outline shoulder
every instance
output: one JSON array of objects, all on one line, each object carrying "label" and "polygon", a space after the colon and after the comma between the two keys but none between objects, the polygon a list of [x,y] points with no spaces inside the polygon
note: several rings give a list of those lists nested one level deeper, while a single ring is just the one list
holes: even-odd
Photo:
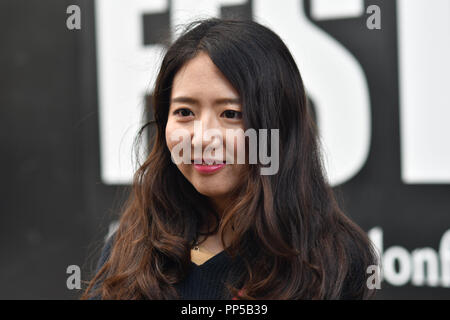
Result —
[{"label": "shoulder", "polygon": [[370,244],[363,241],[357,241],[360,239],[350,239],[347,243],[347,249],[348,269],[342,290],[341,299],[366,299],[370,298],[373,292],[368,288],[367,283],[368,276],[367,272],[369,265],[376,265],[376,258]]},{"label": "shoulder", "polygon": [[[107,238],[104,242],[96,267],[94,275],[98,274],[98,273],[103,266],[109,258],[111,251],[115,238],[115,234],[113,234]],[[92,291],[94,291],[98,289],[98,288],[101,284],[102,280],[97,280],[94,285]],[[92,300],[101,300],[101,296],[100,295],[96,295],[89,298],[87,299]]]},{"label": "shoulder", "polygon": [[98,260],[95,273],[97,273],[106,262],[109,258],[111,251],[115,238],[116,234],[114,233],[106,239],[102,249],[101,252],[99,260]]}]

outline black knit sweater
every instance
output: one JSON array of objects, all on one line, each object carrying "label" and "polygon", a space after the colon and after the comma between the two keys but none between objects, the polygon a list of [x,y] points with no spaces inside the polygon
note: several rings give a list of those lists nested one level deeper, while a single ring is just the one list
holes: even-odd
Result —
[{"label": "black knit sweater", "polygon": [[[181,299],[188,300],[194,300],[198,299],[205,300],[214,300],[231,299],[233,298],[224,285],[226,283],[233,283],[235,287],[241,288],[238,282],[244,272],[246,272],[244,264],[241,257],[231,258],[226,251],[222,251],[199,266],[191,261],[187,277],[175,285]],[[361,288],[366,285],[366,278],[365,265],[360,261],[361,257],[359,255],[351,256],[352,263],[341,293],[340,299],[361,299]],[[100,258],[97,265],[97,272],[109,257],[114,238],[114,234],[108,240],[103,248]],[[100,299],[98,296],[91,299],[93,300]]]},{"label": "black knit sweater", "polygon": [[[175,287],[179,294],[181,299],[190,300],[202,299],[203,300],[214,300],[231,299],[233,298],[225,286],[225,282],[233,282],[234,285],[244,270],[243,264],[241,259],[237,258],[233,260],[227,252],[223,250],[199,266],[192,262],[190,264],[188,275],[184,280],[176,284]],[[107,241],[101,253],[96,269],[96,274],[108,259],[114,239],[114,234]],[[98,297],[92,299],[95,300],[100,298]]]}]

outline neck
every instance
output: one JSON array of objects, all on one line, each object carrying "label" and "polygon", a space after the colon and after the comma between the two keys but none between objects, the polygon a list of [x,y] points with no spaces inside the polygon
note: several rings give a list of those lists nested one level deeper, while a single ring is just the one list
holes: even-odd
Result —
[{"label": "neck", "polygon": [[214,234],[206,236],[199,236],[198,241],[198,242],[202,242],[196,246],[200,248],[202,248],[207,251],[214,254],[218,253],[228,246],[230,241],[231,233],[233,231],[229,230],[231,231],[225,231],[224,238],[224,242],[226,243],[222,243],[221,235],[218,231]]},{"label": "neck", "polygon": [[[224,249],[224,245],[228,247],[232,231],[229,227],[228,230],[224,230],[224,240],[225,244],[222,243],[221,239],[221,235],[219,232],[206,236],[200,235],[197,242],[201,242],[199,246],[201,248],[203,248],[208,251],[217,253]],[[224,197],[219,198],[215,197],[213,198],[208,198],[211,202],[212,208],[218,215],[220,220],[222,219],[225,213],[226,207],[230,201]],[[213,214],[210,215],[211,220],[214,220],[213,223],[215,223],[215,220],[213,217]],[[205,226],[202,231],[206,233],[206,226]]]},{"label": "neck", "polygon": [[220,197],[209,197],[212,207],[221,219],[223,217],[226,209],[226,207],[230,200],[228,197],[224,196]]}]

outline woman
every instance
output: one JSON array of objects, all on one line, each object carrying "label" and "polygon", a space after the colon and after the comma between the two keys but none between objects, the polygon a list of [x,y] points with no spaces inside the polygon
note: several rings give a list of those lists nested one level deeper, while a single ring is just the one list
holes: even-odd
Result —
[{"label": "woman", "polygon": [[[373,292],[366,287],[367,267],[376,263],[375,254],[366,234],[340,210],[332,190],[325,180],[317,140],[317,130],[307,106],[305,92],[299,71],[287,47],[275,33],[256,22],[218,19],[213,18],[195,22],[189,25],[181,37],[170,46],[165,55],[155,85],[153,101],[156,132],[151,153],[135,174],[132,192],[122,215],[118,229],[105,246],[95,277],[91,281],[82,298],[129,299],[362,299],[371,297]],[[244,145],[238,143],[243,131],[252,129],[259,133],[276,129],[278,134],[267,139],[273,160],[277,150],[279,155],[276,173],[262,174],[267,165],[258,158],[256,163],[249,161],[253,148],[247,135]],[[214,152],[206,153],[216,137],[205,138],[197,129],[214,130],[222,138]],[[239,133],[238,141],[223,138],[228,129]],[[247,150],[244,164],[235,161],[238,151]],[[181,137],[190,139],[180,153]],[[177,154],[186,161],[176,161]],[[256,149],[261,150],[261,139]]]}]

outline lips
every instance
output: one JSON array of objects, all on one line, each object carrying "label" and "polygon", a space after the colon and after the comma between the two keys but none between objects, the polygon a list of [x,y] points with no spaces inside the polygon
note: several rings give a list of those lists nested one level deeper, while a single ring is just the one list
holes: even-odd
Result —
[{"label": "lips", "polygon": [[200,164],[196,164],[195,162],[200,162],[200,159],[197,161],[192,160],[193,165],[196,170],[201,173],[213,173],[218,171],[224,167],[226,163],[221,163],[224,162],[220,160],[208,159],[202,159],[202,163]]}]

